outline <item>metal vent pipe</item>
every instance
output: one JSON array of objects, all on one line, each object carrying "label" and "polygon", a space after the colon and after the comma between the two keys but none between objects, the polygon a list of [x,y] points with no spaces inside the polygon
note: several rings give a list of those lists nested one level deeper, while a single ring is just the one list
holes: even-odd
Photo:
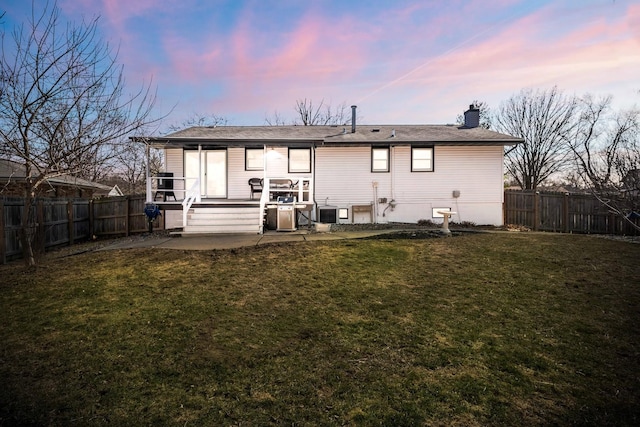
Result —
[{"label": "metal vent pipe", "polygon": [[352,118],[351,122],[352,128],[351,132],[354,133],[356,132],[356,111],[357,107],[356,105],[352,105],[351,107],[352,111]]}]

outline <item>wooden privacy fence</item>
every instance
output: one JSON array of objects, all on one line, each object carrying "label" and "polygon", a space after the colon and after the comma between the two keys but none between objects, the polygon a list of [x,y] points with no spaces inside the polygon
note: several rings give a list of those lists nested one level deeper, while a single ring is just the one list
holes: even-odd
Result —
[{"label": "wooden privacy fence", "polygon": [[[145,196],[136,196],[114,197],[93,200],[79,199],[55,199],[41,198],[37,199],[34,207],[37,220],[36,241],[41,250],[64,245],[70,245],[96,237],[114,237],[146,232],[148,228],[147,218],[144,213]],[[25,199],[16,197],[2,197],[0,201],[0,262],[5,264],[8,260],[19,259],[22,254],[20,239],[21,223]],[[161,216],[153,222],[154,229],[162,229],[164,224]]]},{"label": "wooden privacy fence", "polygon": [[[506,190],[504,197],[504,223],[525,226],[534,230],[571,233],[614,234],[635,235],[640,234],[628,221],[613,212],[593,195],[584,194]],[[640,222],[637,218],[632,221],[639,226]]]}]

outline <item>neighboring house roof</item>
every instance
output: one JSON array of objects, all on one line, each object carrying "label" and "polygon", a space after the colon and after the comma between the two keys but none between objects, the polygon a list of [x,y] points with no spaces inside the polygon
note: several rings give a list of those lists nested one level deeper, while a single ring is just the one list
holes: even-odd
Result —
[{"label": "neighboring house roof", "polygon": [[116,183],[111,189],[108,194],[109,197],[123,196],[124,194],[120,189],[118,185]]},{"label": "neighboring house roof", "polygon": [[522,139],[478,127],[471,128],[458,125],[358,125],[355,133],[350,126],[230,126],[208,127],[191,127],[162,137],[136,138],[136,140],[143,140],[156,147],[189,146],[201,144],[214,145],[245,145],[265,143],[288,145],[305,144],[336,146],[346,145],[399,144],[415,145],[419,144],[442,145],[513,145],[523,142]]},{"label": "neighboring house roof", "polygon": [[[104,191],[108,192],[112,190],[112,187],[69,175],[62,175],[54,177],[48,178],[47,181],[51,186],[60,186],[75,187],[85,189]],[[25,178],[25,165],[10,160],[0,159],[0,182],[6,182],[10,180],[19,180]]]}]

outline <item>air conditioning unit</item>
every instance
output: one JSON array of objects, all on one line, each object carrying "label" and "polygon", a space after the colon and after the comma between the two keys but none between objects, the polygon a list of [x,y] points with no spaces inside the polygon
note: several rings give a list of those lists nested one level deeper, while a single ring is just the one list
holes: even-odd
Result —
[{"label": "air conditioning unit", "polygon": [[337,207],[333,206],[319,206],[318,209],[318,217],[320,223],[337,223]]}]

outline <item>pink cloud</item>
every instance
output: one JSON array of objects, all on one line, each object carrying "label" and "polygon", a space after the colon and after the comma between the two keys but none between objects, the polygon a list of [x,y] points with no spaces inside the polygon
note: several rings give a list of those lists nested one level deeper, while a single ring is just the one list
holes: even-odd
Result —
[{"label": "pink cloud", "polygon": [[[550,7],[518,19],[501,28],[489,37],[479,38],[464,42],[437,57],[429,58],[413,70],[364,98],[362,104],[373,106],[375,117],[384,116],[384,122],[452,122],[468,103],[475,99],[487,101],[495,108],[504,100],[524,87],[545,88],[555,85],[569,93],[582,95],[588,92],[605,95],[611,93],[627,102],[636,103],[640,98],[632,95],[640,88],[636,78],[640,73],[640,39],[639,35],[640,5],[625,7],[625,14],[615,10],[611,11],[587,10],[590,16],[573,16],[583,24],[575,27],[551,20],[558,19],[558,11]],[[396,110],[387,108],[395,103],[403,106],[394,116]]]},{"label": "pink cloud", "polygon": [[629,8],[627,15],[616,22],[608,23],[600,18],[576,30],[557,35],[551,43],[539,29],[557,11],[546,9],[518,20],[488,39],[472,45],[466,45],[432,61],[404,84],[415,85],[418,81],[436,83],[453,87],[474,80],[476,84],[482,85],[484,93],[494,90],[517,92],[522,87],[544,84],[569,84],[576,87],[578,82],[593,83],[594,76],[610,80],[616,67],[624,65],[640,71],[640,56],[631,52],[638,52],[638,37],[630,37],[628,29],[633,27],[631,23],[637,19],[639,7]]},{"label": "pink cloud", "polygon": [[[172,9],[195,8],[189,0],[158,2],[151,0],[62,0],[64,4],[82,11],[95,10],[102,14],[110,33],[122,40],[120,60],[133,70],[136,79],[154,74],[167,80],[158,83],[184,92],[183,102],[193,109],[196,102],[220,114],[258,109],[291,111],[295,100],[304,97],[335,102],[362,103],[362,112],[386,110],[385,121],[407,122],[406,114],[393,117],[393,111],[423,108],[424,121],[430,121],[427,113],[442,114],[439,110],[453,108],[453,116],[474,99],[489,100],[510,95],[525,87],[558,85],[569,90],[582,87],[598,89],[615,75],[631,81],[633,73],[640,74],[640,63],[636,52],[640,51],[640,5],[606,5],[611,8],[625,7],[625,13],[609,13],[612,9],[594,10],[594,6],[568,8],[567,16],[554,4],[521,17],[504,18],[502,23],[479,22],[488,16],[504,16],[501,12],[521,3],[516,0],[490,0],[483,2],[452,2],[444,6],[429,2],[416,2],[405,7],[373,12],[368,16],[330,13],[313,6],[288,29],[261,25],[264,19],[250,1],[235,19],[237,23],[230,33],[218,33],[215,28],[196,39],[181,33],[182,29],[168,25],[155,44],[163,48],[160,54],[140,49],[140,32],[131,22],[137,17],[172,16]],[[371,120],[380,122],[374,113],[368,113]],[[195,87],[196,94],[187,95]]]},{"label": "pink cloud", "polygon": [[171,68],[176,71],[184,83],[198,84],[206,79],[225,85],[225,91],[230,97],[224,101],[225,108],[244,107],[258,103],[277,104],[264,98],[287,98],[287,103],[293,103],[295,99],[312,95],[313,86],[330,85],[356,75],[368,62],[361,49],[365,34],[348,34],[335,30],[336,27],[353,27],[346,18],[339,22],[330,22],[320,14],[308,13],[290,31],[269,36],[255,32],[251,12],[246,12],[239,25],[231,35],[203,43],[198,53],[187,43],[180,49],[176,48],[185,41],[178,38],[166,38],[163,42],[164,48],[170,58]]}]

